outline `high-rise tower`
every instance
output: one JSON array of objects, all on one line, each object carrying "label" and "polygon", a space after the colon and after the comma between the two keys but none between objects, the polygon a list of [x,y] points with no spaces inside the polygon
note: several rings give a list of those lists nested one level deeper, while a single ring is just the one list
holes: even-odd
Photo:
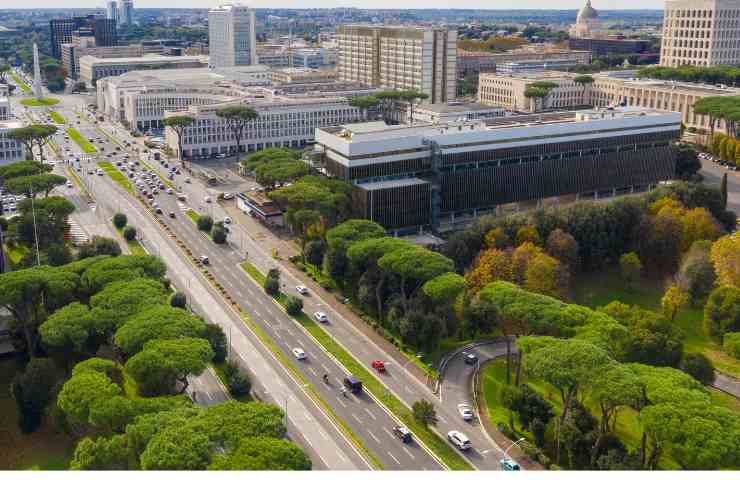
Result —
[{"label": "high-rise tower", "polygon": [[37,44],[34,42],[33,47],[34,74],[33,91],[34,95],[38,101],[43,98],[43,92],[38,51]]},{"label": "high-rise tower", "polygon": [[256,32],[254,11],[248,7],[239,5],[223,5],[209,10],[209,53],[210,57],[209,64],[211,68],[252,65],[257,63],[256,50]]}]

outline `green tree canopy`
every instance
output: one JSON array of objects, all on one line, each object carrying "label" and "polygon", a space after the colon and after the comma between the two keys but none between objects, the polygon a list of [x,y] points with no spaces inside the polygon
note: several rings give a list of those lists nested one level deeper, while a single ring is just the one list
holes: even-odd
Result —
[{"label": "green tree canopy", "polygon": [[103,373],[92,371],[83,371],[71,377],[64,385],[58,396],[57,402],[59,407],[73,424],[84,425],[89,423],[90,407],[95,401],[112,398],[121,394],[121,388],[115,384]]},{"label": "green tree canopy", "polygon": [[88,307],[77,302],[73,302],[57,310],[39,327],[42,343],[49,348],[61,350],[66,353],[76,352],[81,353],[87,350],[88,340],[97,330],[91,313]]},{"label": "green tree canopy", "polygon": [[186,337],[199,337],[204,334],[206,326],[202,319],[179,308],[175,308],[168,305],[156,305],[143,310],[129,318],[116,332],[114,338],[115,343],[125,355],[130,356],[138,353],[149,340],[158,339],[162,340]]},{"label": "green tree canopy", "polygon": [[92,295],[103,290],[109,284],[116,282],[132,282],[139,279],[148,279],[161,280],[167,270],[164,264],[158,257],[150,256],[126,255],[106,259],[93,264],[82,274],[82,287],[86,293]]},{"label": "green tree canopy", "polygon": [[90,298],[90,304],[95,321],[99,328],[108,334],[112,334],[131,316],[150,306],[161,305],[167,303],[168,293],[160,281],[147,278],[136,278],[138,279],[116,281],[106,285],[101,291]]},{"label": "green tree canopy", "polygon": [[16,177],[6,180],[4,186],[7,191],[19,195],[21,194],[34,197],[42,192],[46,197],[56,187],[65,184],[67,180],[65,177],[50,173],[42,173],[33,175]]},{"label": "green tree canopy", "polygon": [[215,456],[208,470],[231,470],[252,471],[256,470],[273,471],[289,470],[294,471],[302,471],[311,470],[311,460],[302,450],[288,440],[265,437],[256,437],[243,440],[238,448],[228,454]]},{"label": "green tree canopy", "polygon": [[205,369],[214,356],[213,352],[208,341],[200,338],[180,338],[168,340],[150,340],[144,346],[143,350],[130,358],[126,364],[126,369],[137,381],[143,393],[150,394],[170,391],[173,387],[173,381],[177,379],[182,385],[180,393],[184,392],[189,384],[187,379],[188,375],[200,375]]}]

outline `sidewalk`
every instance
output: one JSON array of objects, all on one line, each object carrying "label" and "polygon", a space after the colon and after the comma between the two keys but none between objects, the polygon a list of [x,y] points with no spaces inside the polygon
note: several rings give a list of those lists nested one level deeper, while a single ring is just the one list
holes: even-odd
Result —
[{"label": "sidewalk", "polygon": [[308,287],[314,295],[318,297],[352,324],[381,349],[400,366],[432,390],[434,381],[431,377],[377,332],[346,305],[341,303],[332,293],[328,292],[304,272],[300,270],[288,259],[292,256],[299,255],[301,251],[294,243],[278,238],[276,234],[254,219],[240,210],[235,206],[221,204],[222,208],[226,210],[231,217],[237,219],[250,232],[256,232],[253,237],[267,247],[268,251],[277,250],[280,260],[275,260]]}]

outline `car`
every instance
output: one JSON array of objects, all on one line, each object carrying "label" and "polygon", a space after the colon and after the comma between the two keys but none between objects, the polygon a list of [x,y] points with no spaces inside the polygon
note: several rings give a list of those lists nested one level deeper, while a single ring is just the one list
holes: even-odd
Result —
[{"label": "car", "polygon": [[305,285],[298,285],[297,284],[296,289],[299,293],[303,295],[307,295],[309,292],[309,291]]},{"label": "car", "polygon": [[462,355],[463,359],[466,364],[472,365],[476,364],[478,360],[477,356],[472,353],[463,350]]},{"label": "car", "polygon": [[186,177],[184,181],[186,182],[184,183],[191,183],[191,181],[189,177]]},{"label": "car", "polygon": [[520,465],[517,462],[510,458],[504,458],[500,460],[501,468],[501,469],[505,471],[520,471],[521,469]]},{"label": "car", "polygon": [[166,191],[167,194],[171,195],[175,192],[171,189],[173,188],[167,188]]},{"label": "car", "polygon": [[211,203],[212,201],[210,197],[209,196],[205,196],[207,197],[204,197],[204,202],[207,203]]},{"label": "car", "polygon": [[458,450],[463,451],[469,450],[472,446],[470,441],[464,434],[460,432],[455,430],[450,430],[447,435],[449,440]]},{"label": "car", "polygon": [[234,198],[234,194],[230,192],[227,192],[223,194],[223,199],[226,200],[230,200]]},{"label": "car", "polygon": [[292,350],[293,355],[299,360],[305,360],[307,357],[305,353],[301,348],[295,347]]},{"label": "car", "polygon": [[155,211],[156,214],[162,214],[163,212],[161,208],[156,208]]},{"label": "car", "polygon": [[199,258],[201,264],[205,265],[209,265],[209,259],[207,256],[203,255],[202,254]]},{"label": "car", "polygon": [[362,393],[362,382],[353,376],[349,375],[343,379],[343,384],[345,388],[349,391],[353,393],[358,394]]},{"label": "car", "polygon": [[169,217],[171,218],[175,218],[176,216],[174,211],[170,211],[169,213]]},{"label": "car", "polygon": [[412,439],[411,432],[405,427],[401,425],[397,425],[393,427],[393,434],[399,438],[404,443],[410,443]]},{"label": "car", "polygon": [[373,360],[371,363],[372,368],[376,370],[379,373],[384,373],[386,370],[385,364],[383,361],[379,360]]},{"label": "car", "polygon": [[232,223],[232,219],[228,216],[226,216],[225,218],[224,216],[223,223],[226,224],[230,224]]},{"label": "car", "polygon": [[224,153],[220,153],[216,155],[216,159],[217,158],[221,159],[226,158],[227,155]]},{"label": "car", "polygon": [[98,168],[96,171],[96,173],[98,176],[102,176],[104,173],[102,169]]},{"label": "car", "polygon": [[459,412],[463,420],[467,421],[472,420],[474,416],[472,408],[468,404],[464,403],[461,403],[457,405],[458,412]]},{"label": "car", "polygon": [[72,188],[73,186],[72,182],[68,180],[66,183],[67,188]]},{"label": "car", "polygon": [[314,317],[318,322],[323,323],[327,323],[328,321],[328,316],[323,312],[319,311],[314,313]]}]

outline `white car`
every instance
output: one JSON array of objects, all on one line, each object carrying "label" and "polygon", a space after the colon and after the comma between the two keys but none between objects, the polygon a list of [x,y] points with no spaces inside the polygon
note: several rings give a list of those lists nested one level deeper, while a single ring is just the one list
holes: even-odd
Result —
[{"label": "white car", "polygon": [[292,350],[293,355],[299,360],[304,360],[307,358],[305,352],[300,348],[295,347]]},{"label": "white car", "polygon": [[314,314],[314,318],[318,321],[322,323],[324,323],[328,322],[328,318],[326,314],[327,313],[321,312],[319,311]]},{"label": "white car", "polygon": [[463,420],[467,421],[472,420],[474,416],[472,408],[468,405],[469,404],[463,403],[457,405],[458,412],[459,412]]},{"label": "white car", "polygon": [[223,194],[223,199],[225,200],[229,200],[234,198],[234,194],[229,192],[227,192]]},{"label": "white car", "polygon": [[205,196],[207,197],[204,197],[204,202],[207,203],[211,203],[211,198],[209,196]]},{"label": "white car", "polygon": [[100,176],[104,175],[104,171],[100,168],[96,170],[97,175]]},{"label": "white car", "polygon": [[72,188],[73,186],[72,182],[71,181],[67,181],[66,184],[67,188]]},{"label": "white car", "polygon": [[462,433],[453,429],[452,431],[449,431],[447,435],[450,442],[457,447],[461,451],[469,450],[472,446],[470,440]]},{"label": "white car", "polygon": [[170,195],[171,195],[175,192],[171,189],[173,188],[167,188],[166,193]]},{"label": "white car", "polygon": [[226,216],[225,218],[224,216],[223,223],[226,224],[230,224],[232,223],[232,219],[228,216]]},{"label": "white car", "polygon": [[307,295],[309,292],[309,291],[305,285],[298,285],[297,284],[296,289],[299,293],[303,295]]}]

